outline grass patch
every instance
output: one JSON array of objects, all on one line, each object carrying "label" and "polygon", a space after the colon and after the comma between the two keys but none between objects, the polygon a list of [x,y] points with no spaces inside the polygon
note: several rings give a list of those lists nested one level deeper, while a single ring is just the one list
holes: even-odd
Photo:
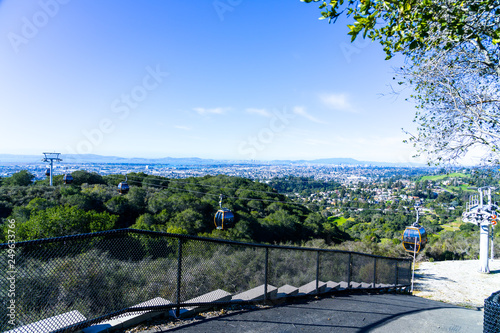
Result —
[{"label": "grass patch", "polygon": [[470,177],[470,176],[463,173],[451,173],[449,174],[438,175],[432,176],[422,176],[420,179],[420,181],[429,180],[427,181],[432,181],[441,180],[447,178],[465,178]]},{"label": "grass patch", "polygon": [[343,216],[338,217],[332,218],[327,219],[331,222],[335,222],[337,225],[338,226],[342,226],[348,221],[354,221],[354,218],[351,217],[347,219]]},{"label": "grass patch", "polygon": [[459,186],[446,186],[446,189],[457,193],[461,190],[464,192],[477,192],[477,190],[473,190],[469,189],[469,185],[463,184]]},{"label": "grass patch", "polygon": [[446,224],[441,226],[442,227],[444,231],[458,231],[459,229],[460,228],[449,224]]},{"label": "grass patch", "polygon": [[456,221],[440,225],[443,229],[443,231],[459,231],[460,229],[460,225],[464,224],[462,223],[458,217]]}]

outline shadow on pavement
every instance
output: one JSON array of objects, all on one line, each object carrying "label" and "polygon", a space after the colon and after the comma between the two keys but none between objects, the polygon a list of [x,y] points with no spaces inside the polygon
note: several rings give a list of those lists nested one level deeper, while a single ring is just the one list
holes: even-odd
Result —
[{"label": "shadow on pavement", "polygon": [[448,281],[455,282],[455,280],[444,277],[437,276],[436,274],[424,273],[426,274],[419,274],[415,273],[415,279],[424,280],[422,281],[429,280],[443,280]]},{"label": "shadow on pavement", "polygon": [[[340,295],[321,299],[298,302],[262,309],[241,311],[223,316],[206,319],[167,330],[157,330],[148,332],[280,332],[375,332],[393,331],[410,332],[436,332],[451,329],[458,332],[482,332],[482,312],[466,309],[443,303],[408,295],[394,294],[371,295],[365,294],[354,295]],[[418,320],[420,329],[413,331],[412,321]],[[385,330],[390,326],[391,330]]]}]

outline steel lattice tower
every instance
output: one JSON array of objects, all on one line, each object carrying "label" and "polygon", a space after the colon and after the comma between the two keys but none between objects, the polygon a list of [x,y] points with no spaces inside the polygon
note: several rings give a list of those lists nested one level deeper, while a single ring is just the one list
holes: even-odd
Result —
[{"label": "steel lattice tower", "polygon": [[53,165],[54,161],[59,162],[63,160],[60,158],[59,157],[60,153],[50,153],[44,152],[44,157],[41,161],[50,163],[50,186],[53,186]]},{"label": "steel lattice tower", "polygon": [[[489,251],[490,233],[491,229],[496,223],[496,219],[498,206],[491,201],[491,193],[492,187],[485,187],[481,188],[478,188],[479,196],[476,195],[469,198],[469,201],[466,205],[466,209],[462,216],[464,222],[474,223],[480,227],[480,261],[481,265],[480,272],[485,273],[489,273]],[[484,205],[484,195],[487,194],[488,203]],[[493,260],[493,252],[491,255]]]}]

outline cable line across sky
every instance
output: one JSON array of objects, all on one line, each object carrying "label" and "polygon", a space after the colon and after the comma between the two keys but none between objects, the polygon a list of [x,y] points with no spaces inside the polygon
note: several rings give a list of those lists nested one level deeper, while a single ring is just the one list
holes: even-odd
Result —
[{"label": "cable line across sky", "polygon": [[[334,207],[337,209],[360,210],[386,212],[391,211],[398,212],[398,209],[376,208],[372,208],[352,207],[323,204],[311,202],[312,203],[302,203],[291,201],[276,200],[270,199],[252,198],[228,195],[224,194],[225,198],[247,201],[257,201],[266,202],[287,204],[303,206],[309,209],[308,205],[312,205],[322,207]],[[143,185],[168,190],[168,189],[198,194],[208,196],[219,197],[220,193],[212,193],[199,191],[176,187],[167,186],[158,184],[154,184],[133,179],[134,176],[127,175],[128,182],[132,184]],[[215,188],[222,190],[233,190],[237,191],[242,189],[237,188],[213,185],[195,184],[191,183],[166,179],[164,180],[168,182],[174,182],[196,186],[203,186]],[[244,190],[252,192],[285,196],[287,195],[275,192],[247,189],[243,189]],[[402,213],[407,213],[406,208]]]}]

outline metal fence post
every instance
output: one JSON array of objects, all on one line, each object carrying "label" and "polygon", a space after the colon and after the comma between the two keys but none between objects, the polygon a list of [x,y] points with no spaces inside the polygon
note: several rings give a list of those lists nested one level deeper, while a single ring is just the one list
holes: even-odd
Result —
[{"label": "metal fence post", "polygon": [[393,285],[397,286],[398,284],[399,275],[398,268],[398,261],[395,261],[395,284]]},{"label": "metal fence post", "polygon": [[408,260],[409,265],[408,274],[408,279],[409,283],[406,283],[408,284],[406,285],[411,284],[412,278],[411,279],[412,273],[412,261],[410,260]]},{"label": "metal fence post", "polygon": [[321,252],[317,251],[316,270],[316,294],[319,294],[319,279],[320,261],[320,253]]},{"label": "metal fence post", "polygon": [[267,302],[268,295],[268,257],[269,249],[267,246],[265,249],[265,256],[264,275],[264,302]]},{"label": "metal fence post", "polygon": [[351,262],[352,258],[351,253],[349,253],[348,260],[348,271],[347,284],[347,288],[350,289],[351,287],[350,282],[351,284]]},{"label": "metal fence post", "polygon": [[178,260],[177,281],[177,289],[176,302],[178,305],[176,308],[176,317],[180,316],[181,288],[182,268],[182,240],[180,237],[178,240]]},{"label": "metal fence post", "polygon": [[[150,270],[155,273],[166,257],[172,265],[177,249],[178,259],[177,276],[174,266],[159,273],[163,275],[158,283],[168,284],[169,288],[167,292],[170,301],[175,302],[168,305],[168,310],[157,310],[167,304],[156,302],[147,302],[148,306],[155,307],[156,311],[162,311],[180,317],[181,309],[186,306],[191,286],[183,283],[183,244],[186,243],[186,258],[190,259],[195,255],[197,260],[212,260],[219,252],[221,246],[229,248],[229,253],[242,253],[242,259],[249,257],[259,260],[264,259],[264,266],[259,262],[254,262],[248,267],[253,275],[252,280],[262,281],[262,269],[264,269],[264,302],[272,302],[272,297],[268,294],[270,289],[270,283],[275,284],[276,277],[287,272],[278,271],[279,267],[275,262],[281,258],[293,258],[300,255],[300,262],[307,270],[308,282],[312,273],[312,254],[316,252],[316,290],[318,294],[320,278],[326,280],[329,276],[346,273],[342,280],[347,279],[347,289],[353,289],[352,283],[362,281],[367,275],[365,269],[359,270],[365,264],[369,268],[368,260],[369,256],[354,252],[319,249],[301,249],[296,247],[255,244],[248,244],[226,240],[207,239],[195,236],[183,235],[175,235],[144,230],[122,229],[89,234],[67,236],[51,239],[43,239],[16,243],[16,250],[22,251],[37,258],[58,270],[70,264],[80,265],[90,260],[94,261],[101,256],[89,253],[94,248],[93,240],[101,242],[103,249],[113,248],[119,251],[116,256],[102,256],[103,262],[103,266],[127,264],[125,262],[131,253],[128,252],[130,245],[123,238],[130,234],[137,235],[138,240],[148,237],[162,240],[158,244],[158,248],[154,247],[151,252],[146,252],[147,248],[142,248],[143,244],[138,248],[145,251],[138,259],[151,255],[156,256],[157,250],[165,252],[154,265],[138,265],[137,272],[149,279],[154,277],[150,275]],[[8,324],[6,318],[0,319],[0,332],[9,329],[13,331],[29,331],[25,323],[33,323],[42,319],[47,319],[47,329],[51,331],[81,330],[96,323],[116,316],[117,314],[134,313],[133,305],[129,304],[127,308],[121,305],[110,304],[104,308],[89,306],[90,318],[82,321],[78,317],[65,319],[64,323],[67,327],[63,328],[46,316],[53,315],[59,315],[74,310],[70,302],[73,298],[70,294],[67,301],[64,297],[57,305],[59,298],[67,296],[55,294],[60,286],[56,284],[48,286],[40,296],[49,298],[48,309],[36,309],[31,313],[18,312],[19,318],[15,326]],[[394,262],[395,291],[408,291],[412,272],[412,260],[373,256],[374,260],[373,273],[373,284],[386,284],[385,273],[385,263]],[[121,276],[110,276],[111,282],[118,284],[122,289],[125,298],[143,303],[150,297],[145,293],[139,296],[133,289],[120,286]],[[49,283],[51,275],[44,276],[30,265],[20,262],[17,268],[22,276],[29,276],[40,279],[44,283]],[[30,296],[37,286],[32,284],[26,284],[26,293],[17,296],[16,305],[22,306],[31,302]],[[97,296],[84,284],[74,285],[75,291],[92,302]],[[186,260],[186,276],[196,268],[202,273],[209,274],[211,269],[205,270],[203,267],[210,262],[200,262],[200,267],[190,267],[192,260]],[[191,246],[195,242],[203,242],[206,246],[207,256],[203,253],[192,253]],[[66,279],[79,279],[94,267],[86,265],[83,271],[74,271],[75,275],[67,275]],[[498,319],[498,311],[490,315],[485,304],[484,318]],[[63,249],[64,256],[53,256],[50,251],[58,247]],[[0,244],[0,252],[5,254],[10,248],[8,243]],[[271,277],[269,277],[270,255],[271,248],[274,256]],[[10,278],[8,270],[4,269],[0,271],[0,277]],[[342,271],[341,265],[347,254],[347,272]],[[130,270],[130,274],[136,275],[136,266],[127,266],[122,267]],[[381,259],[381,280],[378,280],[378,259]],[[203,278],[212,278],[201,274],[200,279],[196,276],[196,283],[203,283]],[[213,304],[214,301],[207,298],[199,304]],[[254,284],[243,281],[238,287],[245,287]],[[500,302],[495,297],[496,307],[500,312]],[[291,281],[295,277],[287,277],[283,283]],[[261,258],[259,253],[265,249],[265,257]],[[73,256],[79,253],[84,253],[86,257]],[[175,250],[175,238],[178,242],[178,248]],[[405,269],[408,269],[407,278],[405,281]],[[321,255],[326,257],[323,265]],[[135,237],[129,237],[131,241],[136,241]],[[181,295],[185,287],[186,295]],[[152,284],[155,280],[146,280]],[[390,283],[389,276],[386,283]],[[383,290],[389,289],[384,286]]]}]

